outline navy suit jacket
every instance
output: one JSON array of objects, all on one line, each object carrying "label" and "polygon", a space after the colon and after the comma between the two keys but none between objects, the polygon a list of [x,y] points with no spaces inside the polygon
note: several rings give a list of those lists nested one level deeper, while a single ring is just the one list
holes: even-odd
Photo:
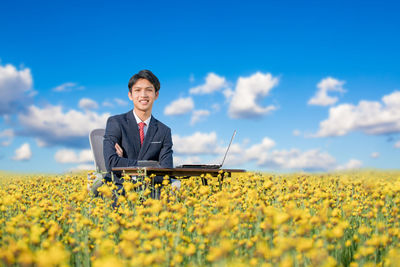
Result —
[{"label": "navy suit jacket", "polygon": [[[106,180],[111,180],[110,173],[113,167],[121,167],[136,166],[138,160],[153,160],[158,161],[162,168],[173,168],[171,129],[153,117],[151,118],[142,147],[140,144],[140,139],[138,125],[132,110],[126,113],[110,117],[107,121],[103,144],[103,151],[107,173]],[[119,157],[114,147],[117,142],[123,150],[123,157]],[[114,173],[114,183],[122,183],[122,181],[120,173]]]}]

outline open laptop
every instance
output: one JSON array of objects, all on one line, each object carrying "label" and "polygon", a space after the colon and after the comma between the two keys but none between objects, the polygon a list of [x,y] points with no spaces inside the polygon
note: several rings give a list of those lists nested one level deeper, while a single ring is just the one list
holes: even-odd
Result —
[{"label": "open laptop", "polygon": [[236,134],[236,130],[234,130],[234,131],[227,149],[224,156],[222,163],[217,165],[218,164],[185,164],[176,166],[176,168],[188,168],[213,169],[220,169],[223,165],[229,150],[233,140]]}]

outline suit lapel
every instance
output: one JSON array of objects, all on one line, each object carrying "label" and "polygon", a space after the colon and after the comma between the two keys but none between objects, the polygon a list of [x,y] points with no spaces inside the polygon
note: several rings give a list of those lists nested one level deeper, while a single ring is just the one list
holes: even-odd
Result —
[{"label": "suit lapel", "polygon": [[146,135],[138,157],[138,159],[143,159],[144,156],[149,148],[152,141],[158,129],[157,121],[152,115],[151,119],[149,127],[148,127]]},{"label": "suit lapel", "polygon": [[136,120],[133,114],[133,110],[132,109],[129,113],[128,111],[128,118],[129,132],[130,140],[134,141],[133,142],[134,149],[135,153],[135,156],[139,154],[140,148],[140,140],[139,131]]}]

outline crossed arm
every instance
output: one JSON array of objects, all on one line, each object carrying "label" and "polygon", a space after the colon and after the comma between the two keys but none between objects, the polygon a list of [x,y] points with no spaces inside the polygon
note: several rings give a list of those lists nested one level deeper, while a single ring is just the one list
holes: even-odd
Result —
[{"label": "crossed arm", "polygon": [[[122,138],[120,126],[118,121],[114,118],[110,117],[107,122],[106,130],[104,138],[103,148],[103,152],[107,171],[111,171],[113,167],[120,167],[137,166],[137,159],[127,158],[124,157],[124,150],[119,144]],[[159,158],[157,159],[162,167],[167,168],[172,168],[173,164],[172,153],[173,155],[172,146],[171,130],[168,128],[165,134],[161,149],[159,153]]]},{"label": "crossed arm", "polygon": [[[160,160],[161,163],[162,161],[161,165],[165,165],[165,162],[167,166],[165,167],[172,167],[172,162],[169,160],[170,156],[166,157],[165,157]],[[123,150],[119,145],[117,142],[115,145],[115,148],[116,152],[119,157],[123,157]],[[172,155],[172,150],[171,153]]]},{"label": "crossed arm", "polygon": [[[110,117],[107,121],[106,129],[104,137],[103,146],[103,153],[105,161],[106,168],[109,173],[113,167],[121,167],[134,166],[138,163],[136,159],[131,159],[123,157],[123,152],[122,148],[118,144],[122,139],[120,126],[118,121],[114,117]],[[117,146],[120,148],[117,150]]]}]

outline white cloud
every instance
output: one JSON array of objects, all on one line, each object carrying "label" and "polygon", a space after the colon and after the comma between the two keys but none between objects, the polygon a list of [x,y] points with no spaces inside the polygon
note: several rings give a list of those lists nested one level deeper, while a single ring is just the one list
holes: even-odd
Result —
[{"label": "white cloud", "polygon": [[200,121],[204,119],[208,116],[210,115],[210,111],[206,110],[194,110],[192,114],[191,121],[191,125],[193,125]]},{"label": "white cloud", "polygon": [[231,100],[234,95],[234,91],[232,89],[228,88],[229,89],[226,89],[222,92],[228,102]]},{"label": "white cloud", "polygon": [[91,162],[94,160],[92,151],[89,149],[81,150],[79,154],[76,154],[74,150],[68,149],[62,149],[57,151],[54,157],[55,161],[59,163],[84,163]]},{"label": "white cloud", "polygon": [[44,141],[40,139],[36,138],[35,140],[38,147],[45,147],[49,145]]},{"label": "white cloud", "polygon": [[115,103],[119,106],[127,106],[128,104],[128,102],[122,99],[118,98],[114,98]]},{"label": "white cloud", "polygon": [[342,93],[346,92],[342,87],[345,82],[346,81],[340,81],[331,77],[326,77],[328,78],[323,79],[318,83],[317,87],[318,89],[316,93],[308,102],[309,105],[314,105],[327,106],[335,104],[338,100],[338,97],[333,97],[328,95],[328,92],[338,92]]},{"label": "white cloud", "polygon": [[167,115],[181,115],[189,112],[194,109],[194,103],[192,98],[191,97],[183,98],[182,97],[170,103],[164,110],[164,114]]},{"label": "white cloud", "polygon": [[394,144],[395,149],[396,148],[400,148],[400,140],[398,141]]},{"label": "white cloud", "polygon": [[83,109],[97,109],[98,107],[98,103],[95,101],[91,99],[87,98],[82,98],[79,102],[79,107]]},{"label": "white cloud", "polygon": [[227,87],[227,83],[225,78],[217,75],[214,73],[209,73],[206,78],[206,80],[205,84],[192,88],[189,90],[190,94],[209,94]]},{"label": "white cloud", "polygon": [[[232,143],[228,153],[225,160],[223,167],[225,167],[229,166],[233,167],[240,166],[250,160],[246,158],[244,154],[245,153],[243,148],[242,147],[243,143],[242,145],[237,143]],[[216,158],[213,163],[214,164],[219,164],[221,163],[226,152],[227,147],[221,147],[219,155]]]},{"label": "white cloud", "polygon": [[293,131],[293,135],[296,136],[300,136],[301,135],[301,131],[300,131],[296,129],[294,130]]},{"label": "white cloud", "polygon": [[11,117],[9,114],[5,114],[2,116],[5,122],[7,123],[11,123],[12,122]]},{"label": "white cloud", "polygon": [[290,169],[313,170],[328,170],[336,165],[336,160],[332,156],[325,152],[322,152],[318,149],[313,149],[305,151],[304,152],[297,149],[293,149],[289,150],[274,150],[270,152],[267,151],[261,152],[257,161],[258,166],[263,166],[282,169]]},{"label": "white cloud", "polygon": [[84,88],[84,86],[79,86],[75,83],[71,82],[67,82],[67,83],[62,84],[54,88],[53,89],[54,92],[69,92],[73,90],[83,90]]},{"label": "white cloud", "polygon": [[55,155],[54,158],[56,161],[56,162],[63,163],[75,163],[79,162],[78,157],[74,151],[69,149],[61,149],[63,150],[58,150]]},{"label": "white cloud", "polygon": [[[302,151],[298,149],[283,150],[273,149],[276,145],[275,141],[265,136],[261,142],[250,146],[245,142],[241,144],[237,143],[232,144],[223,167],[229,166],[236,167],[251,162],[255,162],[258,167],[265,167],[286,170],[304,170],[309,171],[324,170],[334,170],[337,166],[336,159],[329,154],[318,149],[311,149],[306,151]],[[200,160],[199,156],[204,155],[216,155],[211,162],[217,164],[221,163],[222,159],[227,147],[220,145],[215,132],[207,133],[197,132],[191,136],[181,137],[173,134],[174,152],[178,155],[175,164],[176,165],[183,163],[191,163],[189,158],[182,159],[181,155],[190,155],[195,156],[192,163],[207,163],[206,161]]]},{"label": "white cloud", "polygon": [[21,70],[17,70],[12,64],[8,64],[4,66],[0,65],[0,115],[10,114],[23,107],[30,101],[31,101],[33,96],[36,93],[32,88],[33,81],[30,69],[28,68],[22,68]]},{"label": "white cloud", "polygon": [[24,143],[24,144],[19,147],[19,148],[15,150],[15,154],[13,158],[11,159],[18,161],[25,161],[31,159],[32,155],[31,149],[30,148],[30,144],[28,143]]},{"label": "white cloud", "polygon": [[375,152],[371,153],[370,157],[371,155],[371,158],[379,158],[380,157],[380,153],[378,152]]},{"label": "white cloud", "polygon": [[[332,170],[337,166],[335,158],[325,152],[321,152],[318,148],[305,151],[301,151],[297,149],[285,150],[272,150],[276,145],[275,141],[265,136],[262,141],[247,148],[245,144],[233,143],[230,149],[224,166],[237,166],[254,161],[260,167],[265,167],[290,170]],[[198,155],[217,155],[212,163],[220,163],[226,150],[226,146],[220,146],[215,132],[207,133],[197,132],[190,136],[182,137],[175,135],[173,136],[174,150],[178,156],[177,164],[186,163],[190,163],[187,157],[184,161],[179,155],[193,155],[197,156],[193,162],[194,163],[200,162]]]},{"label": "white cloud", "polygon": [[102,106],[107,107],[114,107],[114,103],[115,104],[118,106],[124,107],[128,105],[129,103],[128,101],[118,98],[114,98],[113,101],[107,100],[103,101]]},{"label": "white cloud", "polygon": [[329,154],[318,149],[312,149],[304,151],[294,148],[289,150],[281,149],[273,149],[276,145],[275,141],[265,136],[261,142],[262,143],[257,143],[247,148],[248,145],[233,144],[228,154],[225,166],[236,167],[249,162],[255,162],[258,167],[264,167],[283,170],[304,170],[309,171],[324,170],[322,171],[332,170],[337,166],[336,159]]},{"label": "white cloud", "polygon": [[102,106],[107,107],[114,107],[114,106],[111,102],[106,100],[107,101],[103,101]]},{"label": "white cloud", "polygon": [[70,169],[69,170],[69,171],[74,172],[85,171],[94,170],[95,168],[93,164],[80,164]]},{"label": "white cloud", "polygon": [[329,111],[329,118],[321,122],[320,123],[319,131],[313,137],[342,136],[347,134],[352,131],[360,131],[366,134],[376,135],[400,132],[400,91],[395,91],[392,93],[382,97],[382,102],[361,100],[358,105],[346,104],[342,104],[335,107],[331,107]]},{"label": "white cloud", "polygon": [[356,159],[350,159],[346,164],[340,165],[335,169],[340,170],[348,170],[357,169],[361,168],[362,164],[362,162]]},{"label": "white cloud", "polygon": [[49,145],[56,144],[76,146],[82,146],[87,145],[88,135],[91,130],[98,128],[105,128],[107,118],[111,115],[107,113],[100,114],[87,110],[83,112],[72,109],[66,112],[63,111],[61,106],[54,106],[50,105],[42,108],[33,105],[28,108],[27,112],[19,114],[19,120],[24,129],[23,135],[33,136],[41,141]]},{"label": "white cloud", "polygon": [[218,103],[214,103],[212,106],[212,109],[216,112],[218,112],[220,109],[221,108],[219,104]]},{"label": "white cloud", "polygon": [[195,80],[194,74],[190,74],[189,80],[192,84]]},{"label": "white cloud", "polygon": [[11,143],[15,135],[15,134],[13,129],[6,129],[1,132],[0,133],[0,139],[6,139],[1,142],[2,147],[3,146],[9,146]]},{"label": "white cloud", "polygon": [[262,155],[263,155],[273,147],[276,145],[274,140],[271,139],[267,137],[264,137],[261,143],[253,145],[247,149],[246,148],[245,155],[246,159],[258,159],[260,163],[262,161],[260,157]]},{"label": "white cloud", "polygon": [[174,152],[178,154],[190,155],[203,154],[217,154],[220,150],[217,144],[217,137],[216,132],[206,133],[197,132],[190,136],[184,136],[182,137],[178,135],[174,135],[172,136],[174,147]]},{"label": "white cloud", "polygon": [[260,72],[258,72],[249,77],[239,77],[235,90],[232,95],[230,100],[229,113],[230,117],[235,118],[249,118],[262,116],[267,114],[276,109],[275,105],[271,105],[264,107],[259,105],[258,102],[264,97],[268,95],[272,88],[278,84],[279,80],[278,78],[274,77],[269,73],[264,74]]},{"label": "white cloud", "polygon": [[205,163],[199,158],[201,157],[195,156],[182,157],[180,156],[173,156],[174,166],[185,164],[196,164]]}]

